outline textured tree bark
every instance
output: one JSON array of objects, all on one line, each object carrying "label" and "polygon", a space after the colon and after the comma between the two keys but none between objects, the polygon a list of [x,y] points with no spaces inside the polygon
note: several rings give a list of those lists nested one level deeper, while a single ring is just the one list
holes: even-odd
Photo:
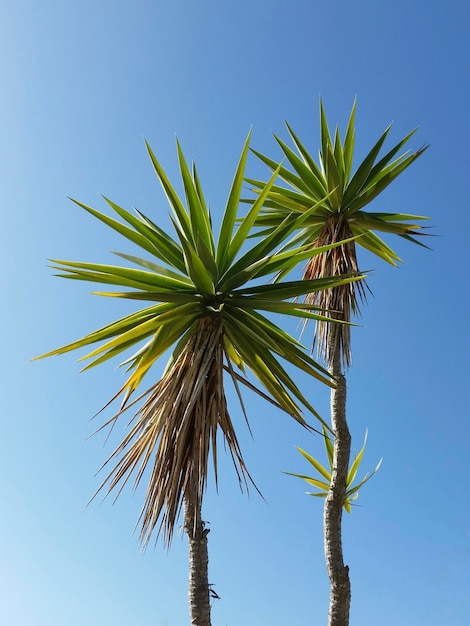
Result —
[{"label": "textured tree bark", "polygon": [[325,555],[330,584],[330,602],[328,620],[328,626],[348,626],[351,594],[349,575],[349,568],[344,563],[342,543],[342,522],[343,504],[346,490],[351,444],[351,439],[346,418],[346,380],[341,370],[341,354],[338,344],[330,352],[329,371],[337,383],[336,389],[331,389],[331,418],[334,437],[334,453],[333,468],[330,489],[325,501],[324,514],[324,539]]},{"label": "textured tree bark", "polygon": [[195,492],[191,485],[184,497],[184,525],[189,545],[189,582],[188,591],[191,626],[211,626],[211,610],[208,577],[208,546],[207,535],[209,531],[202,520],[200,506],[195,509]]}]

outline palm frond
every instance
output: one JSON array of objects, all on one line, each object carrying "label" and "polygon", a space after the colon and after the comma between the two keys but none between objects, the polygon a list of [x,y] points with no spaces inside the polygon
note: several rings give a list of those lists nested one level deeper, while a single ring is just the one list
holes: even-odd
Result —
[{"label": "palm frond", "polygon": [[[230,191],[218,240],[213,234],[212,222],[195,166],[189,167],[178,142],[177,151],[185,199],[181,199],[148,144],[147,148],[153,166],[171,207],[170,217],[176,236],[172,237],[140,211],[131,213],[106,198],[106,202],[118,220],[77,201],[82,208],[144,251],[149,257],[117,252],[117,256],[134,267],[59,260],[51,262],[62,277],[106,285],[111,289],[94,293],[111,298],[148,302],[148,306],[42,356],[51,356],[87,348],[87,353],[79,358],[87,370],[122,355],[127,380],[106,406],[121,397],[121,407],[105,424],[111,428],[126,411],[136,411],[127,433],[103,467],[108,471],[98,491],[119,494],[130,481],[136,489],[145,479],[147,486],[139,519],[141,540],[146,546],[155,530],[169,546],[183,501],[195,507],[193,519],[205,491],[211,456],[217,481],[217,434],[220,430],[242,487],[247,488],[250,481],[225,398],[224,373],[232,380],[246,416],[240,387],[249,388],[309,429],[304,414],[306,410],[325,423],[288,372],[288,365],[302,370],[323,383],[335,386],[329,374],[298,341],[282,330],[263,313],[279,312],[302,318],[323,319],[316,305],[300,304],[291,300],[314,290],[319,292],[338,285],[346,286],[361,278],[356,275],[309,281],[265,282],[262,278],[288,271],[297,259],[310,257],[305,244],[284,246],[287,239],[315,213],[315,206],[279,223],[265,239],[251,247],[247,244],[253,227],[280,171],[278,167],[260,191],[247,216],[237,224],[237,215],[250,137],[245,142]],[[172,353],[162,377],[139,396],[142,383],[162,355],[172,349]],[[321,251],[340,249],[340,241],[334,241]]]},{"label": "palm frond", "polygon": [[[316,487],[320,491],[313,493],[307,492],[308,495],[325,498],[328,494],[330,490],[333,470],[334,444],[327,430],[323,428],[324,441],[328,464],[328,469],[311,455],[304,450],[298,447],[297,449],[300,453],[320,475],[321,480],[307,475],[288,472],[284,472],[288,475],[303,479],[307,483]],[[362,447],[349,468],[346,483],[346,487],[343,504],[344,509],[350,514],[352,502],[358,498],[361,487],[372,478],[379,469],[382,462],[382,458],[378,463],[372,472],[365,475],[363,479],[355,485],[353,484],[357,474],[365,449],[367,441],[367,430]]]},{"label": "palm frond", "polygon": [[[343,141],[338,128],[331,134],[323,104],[320,100],[320,150],[318,163],[312,156],[286,121],[286,126],[294,145],[293,150],[280,137],[275,136],[286,165],[279,166],[277,161],[255,151],[256,156],[272,171],[278,169],[280,178],[285,184],[272,186],[255,225],[264,228],[260,235],[267,236],[282,222],[308,212],[299,232],[291,241],[292,245],[308,244],[312,251],[319,247],[347,240],[342,246],[325,251],[320,257],[314,257],[307,263],[304,278],[309,280],[327,277],[359,274],[356,243],[392,265],[401,261],[398,256],[379,236],[377,232],[397,235],[414,243],[420,243],[417,238],[425,234],[420,222],[427,219],[423,216],[394,213],[370,212],[363,210],[404,171],[422,155],[428,146],[398,154],[416,132],[411,132],[380,157],[391,128],[387,128],[353,172],[356,101],[353,106]],[[328,361],[330,357],[330,347],[339,342],[343,366],[348,367],[351,362],[351,347],[350,326],[351,316],[359,313],[360,305],[365,299],[368,288],[363,280],[321,291],[311,290],[305,302],[315,305],[332,320],[340,320],[347,323],[328,326],[323,320],[317,320],[314,340],[322,357]],[[247,179],[257,196],[265,185],[261,180]]]}]

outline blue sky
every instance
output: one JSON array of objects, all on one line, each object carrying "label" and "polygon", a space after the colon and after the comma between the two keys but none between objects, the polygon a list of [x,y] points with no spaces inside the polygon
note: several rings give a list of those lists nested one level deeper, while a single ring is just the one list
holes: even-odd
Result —
[{"label": "blue sky", "polygon": [[[170,176],[176,176],[175,134],[188,157],[196,160],[215,219],[220,215],[246,133],[253,126],[252,147],[278,157],[272,131],[285,137],[284,118],[314,153],[318,146],[318,99],[323,98],[330,122],[344,127],[357,95],[357,152],[361,157],[392,120],[391,142],[419,125],[412,147],[430,143],[432,147],[376,201],[375,210],[425,214],[433,219],[432,252],[399,242],[395,247],[406,263],[395,270],[363,254],[361,267],[374,270],[369,282],[374,293],[353,336],[354,364],[349,373],[349,417],[355,450],[359,450],[366,427],[370,430],[364,472],[384,458],[381,470],[360,494],[359,506],[344,521],[344,547],[353,585],[351,624],[459,626],[467,621],[469,609],[470,509],[468,493],[470,421],[466,394],[468,371],[468,147],[469,142],[468,33],[470,10],[464,2],[359,1],[257,0],[235,2],[208,0],[113,1],[5,0],[0,7],[0,33],[2,220],[0,253],[4,274],[2,353],[3,415],[0,443],[0,492],[4,501],[0,521],[0,623],[6,626],[178,626],[187,623],[187,543],[178,534],[168,555],[160,544],[142,556],[133,527],[139,511],[140,494],[125,493],[113,507],[111,501],[87,503],[100,483],[95,473],[112,448],[99,437],[87,439],[96,426],[90,419],[119,386],[122,374],[111,366],[80,375],[73,355],[32,363],[34,356],[79,337],[123,313],[116,303],[89,296],[89,286],[52,278],[46,258],[110,261],[109,249],[128,251],[125,244],[66,199],[69,195],[104,210],[99,191],[127,208],[135,206],[169,229],[166,203],[146,156],[143,139],[147,139]],[[232,409],[248,466],[267,501],[239,493],[229,459],[222,459],[219,495],[210,480],[203,515],[210,523],[210,578],[222,600],[213,603],[213,623],[223,626],[278,626],[326,622],[328,586],[323,557],[321,501],[304,496],[304,485],[281,472],[307,470],[295,448],[296,444],[320,457],[322,443],[252,396],[246,399],[255,440],[251,439],[235,404]],[[328,415],[328,391],[301,378],[300,383],[323,414]],[[265,173],[253,157],[247,170],[255,176]]]}]

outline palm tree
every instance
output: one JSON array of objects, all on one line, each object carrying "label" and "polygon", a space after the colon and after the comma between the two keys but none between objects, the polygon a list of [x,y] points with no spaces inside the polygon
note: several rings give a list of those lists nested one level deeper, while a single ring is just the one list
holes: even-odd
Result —
[{"label": "palm tree", "polygon": [[[390,125],[353,173],[356,103],[354,103],[343,142],[337,127],[333,137],[330,132],[323,105],[320,100],[321,147],[318,164],[300,141],[290,126],[286,125],[294,146],[294,150],[275,135],[290,169],[259,153],[254,152],[271,170],[279,170],[279,176],[288,186],[272,186],[255,224],[266,227],[261,233],[268,237],[289,215],[293,219],[310,213],[292,243],[311,245],[312,257],[305,266],[304,279],[310,280],[359,272],[356,243],[392,265],[398,265],[399,256],[376,234],[382,232],[396,235],[423,246],[415,237],[424,233],[417,222],[427,218],[408,214],[371,212],[364,210],[380,193],[421,155],[427,147],[396,156],[416,131],[411,132],[383,156],[379,156],[390,130]],[[341,320],[344,324],[331,324],[324,320],[316,321],[314,340],[336,384],[331,391],[331,424],[334,436],[334,458],[330,487],[324,509],[324,533],[325,553],[330,583],[329,626],[346,626],[349,622],[350,592],[349,569],[344,563],[341,534],[342,511],[347,485],[351,440],[346,417],[346,383],[344,372],[351,364],[351,348],[350,325],[351,317],[358,314],[360,302],[365,300],[367,286],[364,280],[333,287],[322,291],[312,290],[305,299],[306,303],[315,304],[332,320]],[[344,240],[348,242],[317,255],[318,248]],[[248,179],[259,195],[265,183]]]},{"label": "palm tree", "polygon": [[[135,489],[146,474],[148,482],[139,519],[141,542],[146,546],[155,530],[169,548],[180,511],[184,509],[184,527],[189,539],[190,566],[189,589],[191,624],[210,626],[210,590],[208,582],[207,530],[202,518],[202,501],[211,460],[217,482],[217,438],[220,429],[233,462],[241,487],[247,487],[251,479],[243,459],[224,393],[224,372],[233,382],[244,414],[241,386],[246,386],[307,427],[301,406],[318,415],[289,375],[280,359],[298,367],[323,383],[332,384],[327,371],[312,359],[299,343],[260,312],[279,313],[320,320],[315,304],[291,302],[292,298],[346,282],[338,278],[268,284],[259,279],[295,265],[299,258],[309,259],[311,252],[305,244],[284,252],[274,252],[311,213],[284,221],[260,242],[249,249],[245,241],[274,182],[276,171],[240,225],[235,227],[249,144],[248,136],[239,161],[216,242],[209,213],[195,166],[189,168],[178,143],[177,150],[186,203],[181,200],[148,144],[146,149],[169,202],[176,238],[171,237],[141,212],[132,213],[104,198],[120,221],[75,200],[82,208],[146,252],[148,258],[115,253],[134,267],[54,260],[52,266],[62,277],[110,285],[119,290],[97,294],[146,302],[150,305],[91,333],[81,339],[42,356],[57,355],[99,343],[81,359],[87,361],[86,369],[99,365],[137,345],[137,351],[123,362],[129,377],[108,404],[121,397],[121,407],[103,426],[111,426],[129,409],[135,410],[129,431],[105,463],[109,468],[100,489],[120,492],[132,476]],[[143,392],[136,393],[153,364],[172,346],[173,351],[162,377]],[[261,388],[247,378],[245,369],[253,372]]]}]

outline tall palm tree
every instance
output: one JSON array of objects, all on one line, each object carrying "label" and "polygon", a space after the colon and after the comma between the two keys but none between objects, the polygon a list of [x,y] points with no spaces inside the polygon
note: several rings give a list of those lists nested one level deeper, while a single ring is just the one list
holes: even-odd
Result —
[{"label": "tall palm tree", "polygon": [[[356,245],[361,246],[392,265],[397,265],[400,260],[396,253],[380,238],[376,232],[394,234],[423,246],[415,237],[423,233],[419,222],[425,217],[398,213],[380,213],[364,210],[374,199],[422,154],[427,147],[397,155],[416,131],[411,132],[382,157],[380,153],[390,131],[390,125],[353,173],[356,102],[353,106],[343,141],[338,128],[331,136],[323,105],[320,100],[320,124],[321,146],[318,164],[298,138],[290,126],[286,124],[294,149],[275,136],[290,169],[256,151],[257,156],[272,170],[277,170],[286,186],[273,185],[266,195],[263,208],[256,221],[256,225],[267,227],[261,233],[268,237],[289,215],[294,221],[300,215],[310,214],[293,240],[294,245],[311,245],[312,257],[305,266],[304,279],[310,280],[359,272]],[[346,416],[346,384],[344,371],[351,363],[350,320],[358,312],[360,302],[365,300],[367,286],[364,280],[333,287],[322,291],[312,290],[304,301],[316,305],[332,320],[341,320],[347,324],[331,324],[323,319],[316,322],[314,339],[337,385],[331,389],[331,424],[334,436],[334,460],[330,488],[324,507],[324,533],[325,553],[330,583],[329,626],[346,626],[349,622],[350,592],[349,569],[344,563],[341,534],[342,509],[346,491],[351,442]],[[344,240],[348,242],[318,255],[318,248]],[[264,188],[264,182],[248,179],[258,193]]]},{"label": "tall palm tree", "polygon": [[[217,441],[219,428],[232,458],[241,487],[252,481],[244,462],[224,393],[224,372],[233,382],[244,413],[241,385],[251,389],[306,427],[301,406],[318,415],[289,375],[280,359],[305,371],[323,383],[332,384],[327,371],[312,359],[299,343],[260,312],[279,313],[320,320],[315,304],[291,302],[291,298],[346,282],[337,278],[265,284],[262,279],[282,269],[292,268],[299,258],[309,259],[311,252],[305,244],[284,252],[274,252],[306,219],[310,213],[283,221],[264,239],[249,249],[245,242],[277,175],[277,170],[239,226],[235,227],[249,144],[248,136],[240,158],[216,241],[196,168],[188,166],[178,143],[177,152],[186,202],[181,200],[149,146],[147,151],[169,202],[176,238],[171,237],[141,212],[131,213],[105,198],[118,220],[77,201],[78,205],[145,251],[148,258],[115,253],[134,267],[54,260],[52,266],[63,277],[114,286],[117,290],[97,294],[151,303],[147,306],[80,339],[42,356],[58,355],[95,344],[101,344],[83,357],[87,369],[103,363],[137,345],[137,351],[122,363],[130,375],[108,404],[121,396],[122,406],[103,426],[112,426],[125,411],[135,409],[129,431],[105,463],[109,468],[100,489],[120,492],[132,477],[135,489],[146,474],[148,481],[140,517],[140,539],[146,546],[155,530],[169,547],[180,511],[184,509],[184,527],[189,539],[190,565],[189,590],[191,624],[210,626],[210,591],[208,581],[207,529],[202,518],[202,501],[211,460],[217,481]],[[136,393],[153,364],[173,345],[173,351],[162,377],[143,392]],[[256,385],[247,378],[245,370],[250,370],[259,381]]]}]

